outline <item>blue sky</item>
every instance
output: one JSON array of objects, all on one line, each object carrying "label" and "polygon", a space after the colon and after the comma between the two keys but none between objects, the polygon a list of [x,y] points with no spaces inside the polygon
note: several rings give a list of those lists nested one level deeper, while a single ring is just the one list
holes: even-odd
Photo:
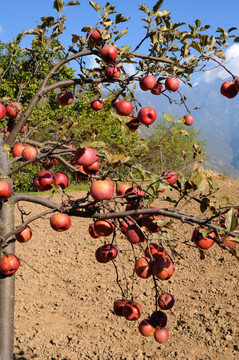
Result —
[{"label": "blue sky", "polygon": [[[218,25],[227,29],[233,26],[239,26],[238,16],[239,8],[238,0],[227,0],[227,2],[220,0],[202,0],[198,1],[190,0],[165,0],[161,9],[166,9],[171,11],[172,22],[182,22],[193,23],[195,19],[199,18],[203,24],[211,24],[213,33]],[[23,30],[34,28],[39,21],[41,16],[57,16],[57,12],[53,7],[53,0],[9,0],[7,1],[2,1],[1,7],[0,24],[0,38],[2,42],[7,42]],[[116,5],[116,10],[126,16],[130,16],[132,20],[122,25],[129,27],[129,32],[124,38],[123,43],[135,46],[144,35],[146,30],[142,28],[145,23],[140,20],[144,15],[143,11],[138,11],[138,1],[126,0],[111,0],[112,4]],[[81,30],[83,26],[90,25],[94,26],[97,21],[97,14],[88,3],[88,0],[79,0],[82,5],[66,9],[65,14],[68,20],[67,25],[67,29],[62,39],[63,43],[66,45],[70,42],[72,33],[81,34]],[[236,67],[233,71],[237,71],[239,76],[239,46],[234,46],[230,53],[231,66]],[[150,9],[156,2],[156,0],[145,0],[143,1]],[[104,5],[106,0],[96,0],[99,4]],[[143,48],[142,50],[147,50],[147,48]]]}]

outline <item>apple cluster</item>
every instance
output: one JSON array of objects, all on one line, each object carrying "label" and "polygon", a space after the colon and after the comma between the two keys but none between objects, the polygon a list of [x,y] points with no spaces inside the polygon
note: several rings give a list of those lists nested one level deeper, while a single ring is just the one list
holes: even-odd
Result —
[{"label": "apple cluster", "polygon": [[[8,137],[8,136],[17,122],[18,116],[19,118],[22,114],[22,109],[21,105],[17,102],[12,101],[5,106],[4,104],[0,103],[0,120],[4,119],[7,116],[8,120],[6,128],[3,128],[5,127],[0,128],[0,131],[3,137],[4,138]],[[26,132],[28,128],[26,123],[20,131],[20,133],[22,133]]]}]

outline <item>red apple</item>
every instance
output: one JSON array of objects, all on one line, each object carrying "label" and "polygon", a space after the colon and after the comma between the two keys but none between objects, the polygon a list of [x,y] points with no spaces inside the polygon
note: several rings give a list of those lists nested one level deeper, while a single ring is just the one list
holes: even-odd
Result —
[{"label": "red apple", "polygon": [[160,83],[156,83],[156,85],[154,87],[151,91],[152,94],[156,95],[160,95],[162,93],[163,89],[163,85]]},{"label": "red apple", "polygon": [[139,202],[145,195],[145,191],[141,189],[141,187],[137,185],[136,185],[127,189],[125,193],[127,201],[130,202]]},{"label": "red apple", "polygon": [[101,236],[109,236],[113,233],[114,229],[114,224],[108,220],[102,220],[98,219],[100,220],[96,220],[94,224],[94,228],[95,232]]},{"label": "red apple", "polygon": [[82,165],[81,165],[75,169],[78,170],[75,173],[76,178],[79,180],[84,180],[88,178],[88,174],[86,174],[86,172],[84,170]]},{"label": "red apple", "polygon": [[11,196],[12,192],[12,188],[8,181],[4,180],[0,180],[0,201],[2,201],[6,200]]},{"label": "red apple", "polygon": [[118,316],[123,316],[123,308],[127,302],[127,300],[123,300],[123,299],[121,300],[117,300],[114,302],[113,309],[115,315]]},{"label": "red apple", "polygon": [[69,183],[69,179],[67,175],[60,171],[59,171],[55,173],[54,172],[54,177],[56,185],[59,185],[62,189],[66,189],[64,188],[68,187]]},{"label": "red apple", "polygon": [[92,224],[89,225],[89,233],[92,238],[98,238],[102,235],[100,235],[95,231],[95,227],[93,222]]},{"label": "red apple", "polygon": [[126,234],[128,226],[131,224],[132,224],[134,223],[130,220],[126,219],[126,222],[125,220],[121,221],[120,220],[120,224],[119,226],[121,230],[124,234]]},{"label": "red apple", "polygon": [[225,81],[221,86],[220,91],[222,95],[228,98],[234,98],[238,93],[238,92],[235,87],[233,81]]},{"label": "red apple", "polygon": [[150,107],[142,107],[138,114],[138,121],[144,125],[149,125],[153,123],[156,119],[157,118],[157,114],[154,108]]},{"label": "red apple", "polygon": [[164,328],[156,328],[154,333],[154,337],[156,341],[160,343],[164,343],[168,340],[169,336],[169,333],[167,329],[163,327]]},{"label": "red apple", "polygon": [[153,266],[153,270],[152,271],[155,276],[161,280],[165,280],[169,279],[172,275],[174,271],[174,267],[172,262],[169,258],[165,257],[161,256],[163,257],[159,257],[155,262]]},{"label": "red apple", "polygon": [[36,148],[31,146],[27,146],[23,149],[22,154],[22,159],[23,161],[27,161],[34,158],[39,154],[39,150]]},{"label": "red apple", "polygon": [[58,101],[59,105],[64,106],[70,105],[73,101],[74,97],[73,99],[73,93],[70,91],[66,91],[59,93],[57,96],[57,103]]},{"label": "red apple", "polygon": [[168,184],[174,185],[177,182],[174,180],[177,180],[177,175],[175,171],[171,170],[165,172],[163,172],[162,176],[164,176],[166,181],[167,181]]},{"label": "red apple", "polygon": [[131,132],[132,130],[132,132],[137,130],[140,124],[138,119],[136,117],[130,116],[130,120],[126,122],[126,125]]},{"label": "red apple", "polygon": [[145,240],[145,237],[143,233],[139,227],[135,224],[130,224],[127,228],[126,235],[128,240],[133,244],[146,241]]},{"label": "red apple", "polygon": [[111,260],[116,258],[118,254],[118,250],[117,249],[114,245],[110,244],[106,244],[106,245],[101,246],[99,252],[99,256],[101,260],[105,263],[110,261]]},{"label": "red apple", "polygon": [[234,240],[233,242],[234,238],[230,236],[229,236],[225,238],[222,244],[218,244],[220,248],[225,249],[226,249],[225,246],[232,248],[235,248],[237,244]]},{"label": "red apple", "polygon": [[114,183],[106,179],[107,180],[98,180],[93,182],[90,189],[91,196],[92,196],[94,200],[99,201],[110,199],[114,196]]},{"label": "red apple", "polygon": [[138,259],[137,259],[135,263],[135,271],[138,276],[144,279],[145,279],[151,276],[152,274],[152,262],[150,258],[146,257],[142,257]]},{"label": "red apple", "polygon": [[96,150],[86,147],[82,147],[84,148],[78,148],[75,153],[74,158],[75,162],[79,165],[88,166],[92,165],[96,160]]},{"label": "red apple", "polygon": [[165,83],[165,87],[166,89],[174,92],[178,90],[180,83],[178,78],[172,77],[170,77],[166,79]]},{"label": "red apple", "polygon": [[98,111],[102,109],[103,107],[103,102],[101,100],[97,99],[93,100],[92,100],[90,104],[92,110]]},{"label": "red apple", "polygon": [[6,109],[4,105],[0,103],[0,120],[3,119],[6,115]]},{"label": "red apple", "polygon": [[77,147],[73,144],[68,144],[68,147],[74,149]]},{"label": "red apple", "polygon": [[31,228],[27,225],[25,227],[21,229],[15,234],[16,238],[17,241],[21,243],[24,243],[30,240],[32,236],[32,232]]},{"label": "red apple", "polygon": [[166,326],[167,322],[167,317],[166,313],[163,313],[165,312],[158,310],[160,311],[157,311],[153,312],[150,318],[150,319],[155,326],[156,327],[162,327]]},{"label": "red apple", "polygon": [[15,273],[18,269],[20,265],[20,261],[16,256],[12,254],[7,254],[9,255],[4,255],[0,260],[0,272],[5,275],[11,275]]},{"label": "red apple", "polygon": [[39,172],[38,172],[37,176],[35,180],[35,185],[39,190],[44,191],[49,190],[52,188],[52,184],[53,184],[55,180],[54,175],[51,171],[47,170],[43,170]]},{"label": "red apple", "polygon": [[133,109],[133,105],[130,101],[124,100],[120,100],[122,101],[117,102],[116,107],[115,106],[117,114],[122,116],[126,116],[130,115]]},{"label": "red apple", "polygon": [[13,156],[14,157],[18,157],[22,156],[22,152],[23,150],[26,146],[26,145],[20,142],[16,143],[12,146],[11,151],[11,152]]},{"label": "red apple", "polygon": [[152,90],[155,86],[157,82],[156,78],[152,75],[146,75],[142,77],[139,82],[140,87],[143,91]]},{"label": "red apple", "polygon": [[107,45],[103,47],[100,52],[100,56],[104,62],[108,64],[112,64],[116,59],[118,54],[118,52],[115,46],[109,45]]},{"label": "red apple", "polygon": [[105,75],[108,80],[111,81],[111,82],[120,77],[120,68],[117,66],[112,64],[108,66],[105,70]]},{"label": "red apple", "polygon": [[197,246],[202,249],[206,250],[210,248],[214,243],[214,241],[216,238],[217,237],[214,231],[209,232],[205,238],[201,232],[200,233],[201,227],[196,227],[198,228],[195,228],[192,235],[192,239]]},{"label": "red apple", "polygon": [[165,292],[161,294],[158,299],[158,304],[160,308],[164,310],[168,310],[172,308],[174,304],[174,299],[173,295],[170,294],[166,292]]},{"label": "red apple", "polygon": [[53,167],[53,166],[57,164],[57,159],[53,158],[45,158],[42,164],[44,168],[44,169],[48,170]]},{"label": "red apple", "polygon": [[234,82],[234,86],[237,91],[239,92],[239,76]]},{"label": "red apple", "polygon": [[[145,215],[141,217],[141,225],[147,228],[150,232],[155,233],[159,232],[161,229],[161,227],[155,221],[156,219],[161,220],[163,219],[162,215],[158,214],[159,215],[153,215],[155,216],[149,215]],[[152,206],[152,207],[149,208],[157,208]]]},{"label": "red apple", "polygon": [[53,215],[52,215],[50,219],[50,224],[53,229],[59,232],[65,231],[69,229],[71,225],[71,221],[70,217],[66,214],[62,213],[57,213]]},{"label": "red apple", "polygon": [[150,336],[154,333],[155,329],[155,327],[151,324],[150,320],[146,319],[145,319],[141,321],[139,325],[139,332],[144,336]]},{"label": "red apple", "polygon": [[152,256],[156,261],[159,257],[165,257],[166,253],[165,249],[159,246],[158,244],[154,243],[150,243],[149,246],[146,247],[144,252],[146,257],[150,257],[150,251]]},{"label": "red apple", "polygon": [[6,115],[11,119],[15,119],[22,114],[22,109],[21,105],[17,102],[10,102],[6,107]]},{"label": "red apple", "polygon": [[127,190],[127,189],[132,188],[132,187],[133,186],[128,183],[119,183],[121,184],[117,184],[116,189],[116,195],[119,196],[124,196]]},{"label": "red apple", "polygon": [[86,174],[90,175],[95,174],[99,171],[100,167],[100,164],[98,160],[96,161],[91,165],[87,166],[83,166],[83,169]]},{"label": "red apple", "polygon": [[86,36],[88,40],[89,39],[90,39],[96,42],[100,41],[101,39],[102,41],[101,33],[102,35],[103,30],[95,29],[93,31],[93,29],[89,31],[88,31]]},{"label": "red apple", "polygon": [[131,321],[138,320],[142,313],[142,309],[140,304],[134,301],[127,301],[123,308],[123,315],[126,319]]},{"label": "red apple", "polygon": [[194,117],[192,115],[188,114],[184,116],[185,121],[184,124],[188,126],[191,126],[192,125],[194,121]]}]

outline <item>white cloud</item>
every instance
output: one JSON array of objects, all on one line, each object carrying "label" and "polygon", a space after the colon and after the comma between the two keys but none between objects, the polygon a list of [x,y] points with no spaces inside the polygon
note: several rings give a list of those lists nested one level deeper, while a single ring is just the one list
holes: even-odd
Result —
[{"label": "white cloud", "polygon": [[[233,44],[225,51],[226,59],[223,63],[231,72],[237,76],[239,76],[239,44]],[[230,75],[226,70],[225,71],[222,67],[218,67],[218,68],[208,71],[205,72],[201,78],[201,80],[202,80],[208,83],[218,79],[224,80],[231,76]],[[215,66],[215,62],[211,62],[209,66]]]},{"label": "white cloud", "polygon": [[3,29],[1,25],[0,26],[0,33],[3,33]]},{"label": "white cloud", "polygon": [[88,65],[89,69],[98,68],[99,66],[99,65],[96,61],[96,56],[92,55],[90,55],[87,60],[88,60]]},{"label": "white cloud", "polygon": [[128,75],[130,76],[136,73],[135,64],[129,63],[125,63],[124,66],[124,68]]}]

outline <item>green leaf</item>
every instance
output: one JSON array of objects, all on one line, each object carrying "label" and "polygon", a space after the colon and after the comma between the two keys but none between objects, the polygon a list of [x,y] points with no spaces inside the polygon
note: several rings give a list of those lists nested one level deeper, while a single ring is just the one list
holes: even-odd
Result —
[{"label": "green leaf", "polygon": [[201,27],[200,30],[201,32],[206,30],[210,28],[212,26],[208,25],[205,25]]},{"label": "green leaf", "polygon": [[121,47],[120,50],[120,55],[123,56],[121,55],[125,54],[129,53],[130,49],[130,46],[126,45],[125,45]]},{"label": "green leaf", "polygon": [[206,211],[210,204],[210,200],[207,198],[203,198],[200,205],[200,211],[203,213]]},{"label": "green leaf", "polygon": [[239,41],[239,37],[236,37],[234,40],[234,42],[238,43]]},{"label": "green leaf", "polygon": [[161,10],[163,11],[158,11],[155,15],[156,18],[160,18],[166,16],[170,14],[170,11],[166,10]]},{"label": "green leaf", "polygon": [[117,41],[128,32],[128,28],[123,29],[120,33],[121,34],[119,34],[115,37],[115,41]]},{"label": "green leaf", "polygon": [[221,51],[216,51],[215,54],[218,58],[220,58],[224,60],[226,60],[226,58],[225,54]]},{"label": "green leaf", "polygon": [[75,0],[69,2],[65,5],[68,6],[80,5],[79,1]]},{"label": "green leaf", "polygon": [[201,44],[200,46],[199,42],[194,41],[191,43],[191,47],[192,47],[196,50],[201,53],[202,51]]},{"label": "green leaf", "polygon": [[164,0],[158,0],[157,2],[153,7],[153,12],[155,13],[159,10],[162,5]]},{"label": "green leaf", "polygon": [[238,223],[237,219],[237,215],[235,209],[231,208],[227,214],[225,224],[226,228],[228,232],[234,231],[237,227]]},{"label": "green leaf", "polygon": [[170,115],[163,112],[163,117],[168,121],[172,121],[174,117],[172,116],[174,115]]},{"label": "green leaf", "polygon": [[125,17],[121,14],[117,14],[115,18],[115,23],[118,24],[129,20],[131,18],[129,17]]},{"label": "green leaf", "polygon": [[59,12],[63,10],[64,6],[64,1],[62,0],[54,0],[53,8],[54,8]]},{"label": "green leaf", "polygon": [[142,3],[139,3],[140,8],[138,9],[144,12],[148,15],[150,15],[150,11],[147,5]]},{"label": "green leaf", "polygon": [[228,34],[229,33],[232,31],[237,30],[237,28],[236,27],[232,27],[228,30]]},{"label": "green leaf", "polygon": [[89,0],[89,4],[93,7],[95,11],[100,12],[102,8],[101,9],[101,5],[91,0]]},{"label": "green leaf", "polygon": [[201,22],[198,18],[196,21],[195,19],[195,24],[198,29],[201,25]]},{"label": "green leaf", "polygon": [[197,110],[200,109],[200,106],[197,106],[193,108],[193,110]]},{"label": "green leaf", "polygon": [[180,129],[178,130],[174,130],[173,133],[175,134],[180,133],[181,135],[189,137],[189,136],[188,132],[184,129]]}]

